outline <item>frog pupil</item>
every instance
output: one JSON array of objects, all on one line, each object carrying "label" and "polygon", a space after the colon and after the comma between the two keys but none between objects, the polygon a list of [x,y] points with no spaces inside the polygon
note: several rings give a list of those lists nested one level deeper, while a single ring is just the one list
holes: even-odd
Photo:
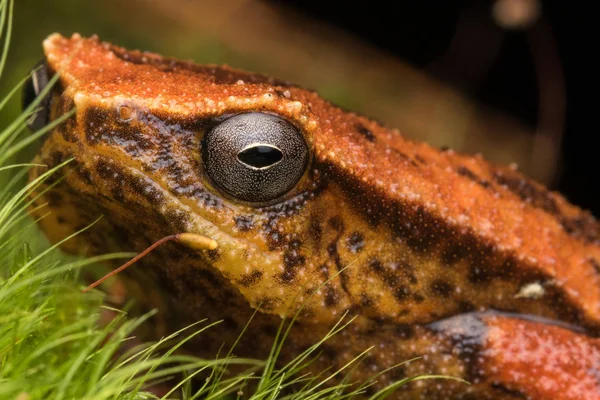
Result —
[{"label": "frog pupil", "polygon": [[238,153],[237,157],[239,161],[245,164],[258,169],[272,166],[282,160],[284,154],[278,148],[265,145],[255,145],[245,149]]}]

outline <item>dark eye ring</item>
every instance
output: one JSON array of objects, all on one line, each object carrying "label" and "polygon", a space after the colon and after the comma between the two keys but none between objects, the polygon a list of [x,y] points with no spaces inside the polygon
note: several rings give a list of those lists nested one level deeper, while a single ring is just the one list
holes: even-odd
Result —
[{"label": "dark eye ring", "polygon": [[288,193],[298,182],[305,172],[309,156],[306,142],[301,132],[293,125],[281,117],[267,113],[253,112],[233,116],[216,125],[205,134],[202,141],[202,156],[205,172],[217,188],[231,197],[244,202],[260,204],[274,200]]},{"label": "dark eye ring", "polygon": [[[39,95],[49,83],[49,75],[48,66],[45,60],[42,60],[33,67],[30,78],[27,81],[23,89],[22,102],[23,109],[25,109],[34,102]],[[39,110],[32,116],[28,122],[28,127],[33,131],[37,131],[46,125],[49,119],[51,95],[49,92],[39,103]]]}]

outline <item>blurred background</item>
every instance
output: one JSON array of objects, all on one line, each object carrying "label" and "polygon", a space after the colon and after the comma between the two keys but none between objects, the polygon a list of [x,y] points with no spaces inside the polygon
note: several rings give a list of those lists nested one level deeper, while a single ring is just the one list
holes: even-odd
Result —
[{"label": "blurred background", "polygon": [[[7,70],[0,83],[3,93],[25,75],[41,57],[41,41],[50,33],[97,35],[102,39],[122,46],[205,63],[225,64],[282,78],[320,92],[322,96],[342,106],[374,117],[408,137],[470,153],[480,152],[491,161],[518,164],[521,170],[566,195],[572,201],[600,216],[598,151],[594,143],[595,126],[592,121],[595,103],[592,90],[596,73],[586,75],[585,66],[593,55],[592,36],[583,31],[594,26],[585,22],[586,9],[572,3],[535,0],[480,0],[450,2],[428,1],[367,2],[291,0],[17,0],[15,6],[13,35]],[[3,124],[20,111],[15,101],[0,117]]]}]

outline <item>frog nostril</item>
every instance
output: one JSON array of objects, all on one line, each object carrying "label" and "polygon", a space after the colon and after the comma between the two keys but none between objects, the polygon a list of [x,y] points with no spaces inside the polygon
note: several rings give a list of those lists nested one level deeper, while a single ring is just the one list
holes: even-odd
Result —
[{"label": "frog nostril", "polygon": [[[36,100],[36,99],[48,84],[49,82],[48,71],[48,67],[45,60],[42,60],[32,69],[30,77],[24,85],[22,99],[22,106],[24,110],[31,106]],[[34,131],[41,129],[48,122],[51,97],[49,93],[38,103],[38,109],[29,120],[28,123],[29,128]]]},{"label": "frog nostril", "polygon": [[120,105],[117,110],[119,118],[122,122],[129,122],[136,118],[137,113],[135,109],[129,106],[124,105]]},{"label": "frog nostril", "polygon": [[281,150],[274,146],[263,144],[252,144],[239,152],[237,156],[238,160],[244,164],[256,169],[272,167],[283,159],[283,154]]}]

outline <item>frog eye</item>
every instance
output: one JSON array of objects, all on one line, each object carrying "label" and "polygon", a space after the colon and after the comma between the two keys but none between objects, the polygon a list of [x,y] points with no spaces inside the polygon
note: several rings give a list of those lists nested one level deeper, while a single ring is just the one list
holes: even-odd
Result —
[{"label": "frog eye", "polygon": [[276,199],[290,191],[297,183],[304,173],[308,159],[308,149],[303,136],[296,127],[282,118],[274,115],[256,112],[236,115],[225,120],[208,131],[202,140],[202,155],[205,171],[217,188],[234,198],[245,202],[262,203]]},{"label": "frog eye", "polygon": [[[27,81],[23,89],[22,100],[23,110],[33,103],[36,98],[47,85],[49,81],[48,76],[48,68],[47,64],[44,60],[35,65],[31,72],[31,76]],[[51,96],[49,94],[42,99],[38,105],[38,111],[29,119],[28,124],[29,128],[33,131],[37,131],[47,124],[49,117]]]}]

